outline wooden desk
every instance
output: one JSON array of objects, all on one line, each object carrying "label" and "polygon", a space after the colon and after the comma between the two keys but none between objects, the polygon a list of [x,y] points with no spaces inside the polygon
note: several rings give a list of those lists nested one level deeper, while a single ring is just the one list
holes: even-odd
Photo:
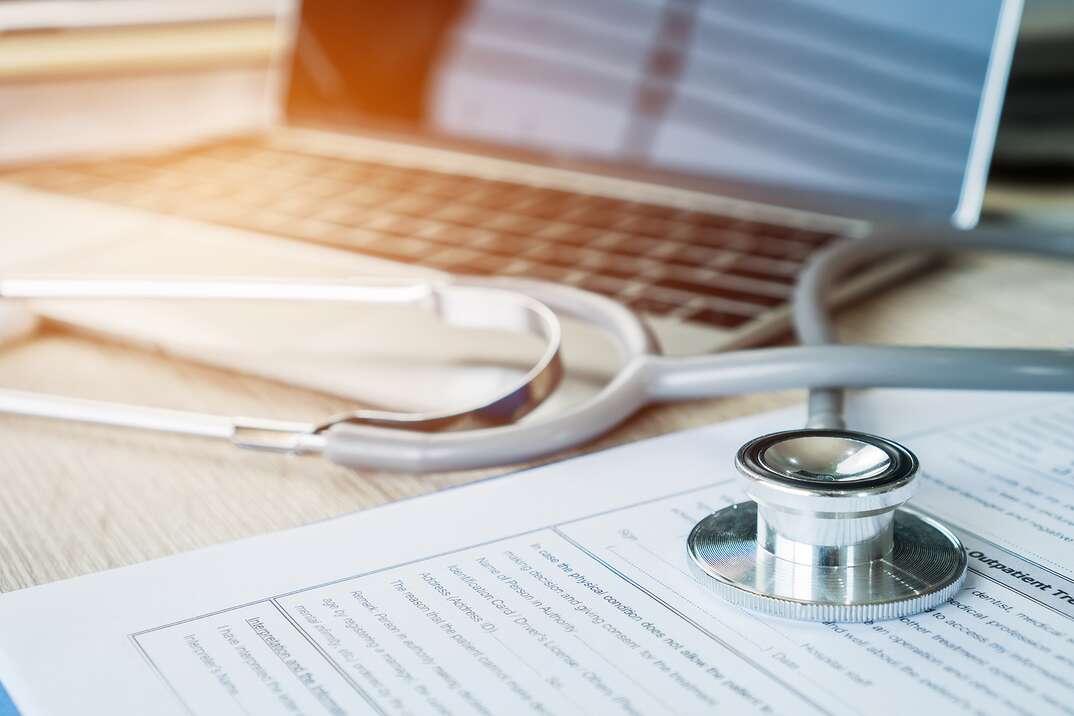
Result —
[{"label": "wooden desk", "polygon": [[[210,441],[32,419],[0,417],[0,590],[7,591],[289,527],[458,484],[505,470],[417,476],[350,471],[316,458],[292,458],[244,451]],[[946,267],[870,300],[840,317],[845,339],[853,341],[944,344],[1074,346],[1074,264],[1022,258],[971,255],[956,258]],[[181,408],[285,416],[301,411],[342,407],[327,398],[68,335],[48,334],[0,351],[0,379],[7,386],[123,401],[149,401]],[[796,391],[649,408],[587,450],[796,403],[803,395]]]}]

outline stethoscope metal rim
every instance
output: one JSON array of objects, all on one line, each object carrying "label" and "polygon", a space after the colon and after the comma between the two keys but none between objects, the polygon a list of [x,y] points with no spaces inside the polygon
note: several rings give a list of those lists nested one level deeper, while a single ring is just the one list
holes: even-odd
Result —
[{"label": "stethoscope metal rim", "polygon": [[[895,548],[890,556],[879,563],[844,568],[795,564],[771,555],[765,555],[757,542],[756,503],[751,501],[731,505],[713,513],[696,524],[686,540],[689,568],[702,587],[732,604],[762,614],[795,620],[853,622],[895,619],[939,606],[959,592],[966,576],[968,564],[966,554],[957,536],[936,520],[909,507],[896,511],[894,535]],[[788,577],[784,584],[823,584],[837,587],[823,599],[796,596],[793,587],[790,591],[771,588],[782,577]],[[756,582],[757,565],[774,577],[761,586]],[[861,585],[874,585],[867,596]]]}]

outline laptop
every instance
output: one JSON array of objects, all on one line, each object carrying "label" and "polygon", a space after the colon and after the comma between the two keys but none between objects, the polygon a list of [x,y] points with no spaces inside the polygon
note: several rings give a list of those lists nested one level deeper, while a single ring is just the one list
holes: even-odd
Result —
[{"label": "laptop", "polygon": [[[38,272],[315,276],[471,274],[517,276],[571,284],[618,300],[645,317],[667,353],[693,353],[756,345],[787,331],[787,305],[796,276],[811,255],[837,238],[866,236],[876,223],[945,224],[967,230],[977,223],[1021,7],[1017,0],[862,0],[769,0],[525,2],[514,0],[427,0],[391,4],[305,0],[291,24],[279,127],[175,150],[19,166],[0,172],[0,208],[27,244],[64,246],[14,268]],[[51,319],[209,362],[393,407],[434,408],[473,389],[463,380],[455,396],[436,370],[421,375],[392,357],[408,345],[427,362],[430,326],[411,324],[394,315],[346,324],[355,342],[342,347],[339,326],[298,313],[261,320],[234,315],[235,330],[206,326],[222,312],[191,306],[118,311],[98,306],[38,304],[35,310]],[[921,269],[919,257],[880,260],[849,277],[835,298],[850,302]],[[565,357],[573,372],[607,376],[614,371],[615,351],[573,326]],[[325,338],[344,356],[313,371],[297,371],[288,347]],[[437,350],[450,361],[465,362],[471,347],[440,336]],[[277,338],[252,358],[241,330]]]}]

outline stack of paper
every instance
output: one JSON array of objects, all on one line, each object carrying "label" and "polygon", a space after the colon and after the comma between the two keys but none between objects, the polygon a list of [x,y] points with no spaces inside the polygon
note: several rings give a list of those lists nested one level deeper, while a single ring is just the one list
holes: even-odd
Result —
[{"label": "stack of paper", "polygon": [[21,714],[501,714],[552,713],[648,714],[731,713],[840,714],[917,712],[1071,714],[1074,691],[1074,400],[1049,396],[908,392],[871,394],[853,404],[852,425],[902,439],[923,459],[923,485],[915,505],[953,526],[968,547],[971,571],[963,591],[941,609],[893,622],[853,624],[788,622],[744,612],[713,598],[688,572],[684,538],[699,517],[743,497],[732,481],[731,455],[745,438],[801,424],[800,410],[771,414],[680,433],[293,530],[6,595],[0,599],[0,675]]}]

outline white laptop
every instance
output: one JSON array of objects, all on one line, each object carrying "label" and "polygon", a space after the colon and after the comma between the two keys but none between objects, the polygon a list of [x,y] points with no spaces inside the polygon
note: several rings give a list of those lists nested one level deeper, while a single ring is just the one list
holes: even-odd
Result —
[{"label": "white laptop", "polygon": [[[949,224],[963,230],[976,225],[1021,7],[1017,0],[861,0],[712,0],[693,2],[631,0],[362,3],[305,0],[292,24],[293,48],[286,58],[281,127],[174,150],[75,158],[0,169],[0,215],[4,216],[4,273],[340,277],[457,273],[525,276],[580,286],[623,302],[647,318],[669,354],[718,350],[770,341],[787,330],[787,301],[797,273],[811,254],[834,239],[866,235],[876,222]],[[483,389],[470,380],[446,379],[443,366],[504,360],[523,366],[535,346],[503,337],[459,338],[418,316],[348,307],[157,305],[105,305],[36,303],[33,310],[56,321],[161,348],[197,360],[398,408],[434,409]],[[614,347],[585,327],[570,326],[565,349],[573,383],[597,386],[617,362]],[[892,260],[861,268],[839,294],[847,301],[912,272],[921,262]],[[574,386],[573,400],[592,388]]]}]

